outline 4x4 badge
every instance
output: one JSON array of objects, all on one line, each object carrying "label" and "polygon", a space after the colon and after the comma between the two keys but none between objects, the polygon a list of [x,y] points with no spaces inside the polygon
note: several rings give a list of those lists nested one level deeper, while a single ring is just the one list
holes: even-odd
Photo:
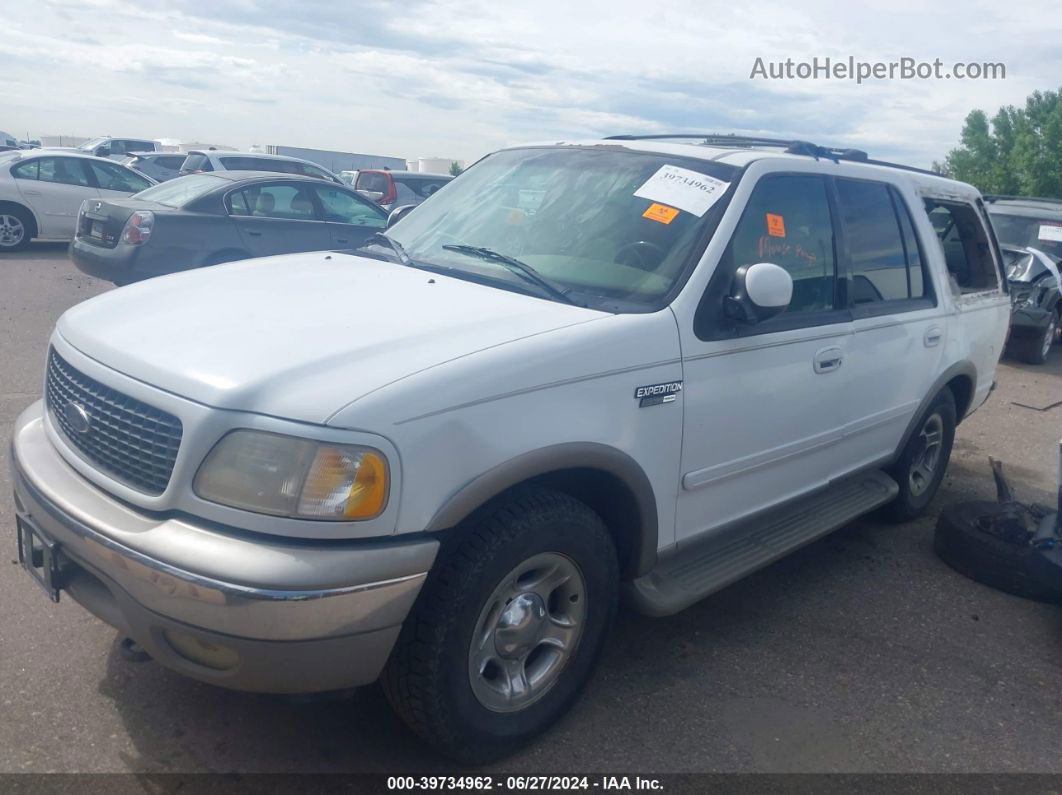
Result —
[{"label": "4x4 badge", "polygon": [[682,391],[683,385],[682,380],[664,383],[637,387],[635,391],[635,398],[639,400],[640,407],[644,407],[674,402],[677,400],[678,393]]}]

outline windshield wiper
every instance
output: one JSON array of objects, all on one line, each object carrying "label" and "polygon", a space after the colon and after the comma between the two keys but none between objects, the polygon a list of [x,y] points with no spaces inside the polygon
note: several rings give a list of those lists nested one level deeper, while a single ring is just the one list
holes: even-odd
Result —
[{"label": "windshield wiper", "polygon": [[389,248],[395,253],[398,258],[400,263],[407,266],[413,265],[413,262],[402,245],[382,232],[376,232],[366,239],[359,248],[363,248],[369,244],[378,242]]},{"label": "windshield wiper", "polygon": [[535,284],[555,298],[570,305],[580,305],[568,295],[566,291],[558,287],[531,266],[517,259],[485,247],[462,244],[443,244],[443,249],[481,258],[507,266],[510,270],[522,276],[528,281]]}]

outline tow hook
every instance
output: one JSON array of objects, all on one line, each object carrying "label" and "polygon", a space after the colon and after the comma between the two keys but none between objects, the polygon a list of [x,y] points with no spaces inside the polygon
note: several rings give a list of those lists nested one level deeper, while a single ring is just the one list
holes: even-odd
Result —
[{"label": "tow hook", "polygon": [[129,637],[124,637],[119,644],[119,650],[122,657],[126,662],[138,663],[149,662],[152,658],[135,640]]}]

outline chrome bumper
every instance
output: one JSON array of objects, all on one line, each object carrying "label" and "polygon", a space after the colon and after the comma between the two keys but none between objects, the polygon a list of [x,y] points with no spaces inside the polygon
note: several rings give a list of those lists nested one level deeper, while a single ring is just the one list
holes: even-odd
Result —
[{"label": "chrome bumper", "polygon": [[[201,525],[190,519],[147,514],[119,502],[85,480],[64,461],[45,436],[41,405],[37,402],[17,419],[12,441],[12,465],[18,515],[57,544],[63,589],[91,612],[132,637],[161,663],[195,678],[238,689],[274,692],[311,692],[367,684],[378,677],[438,550],[438,541],[338,542],[290,541]],[[226,651],[205,659],[187,652],[197,644]]]}]

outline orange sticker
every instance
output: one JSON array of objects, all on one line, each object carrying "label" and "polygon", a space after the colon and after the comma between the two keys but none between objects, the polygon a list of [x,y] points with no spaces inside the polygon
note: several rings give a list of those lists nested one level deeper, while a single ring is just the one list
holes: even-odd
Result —
[{"label": "orange sticker", "polygon": [[766,217],[768,233],[771,236],[784,238],[786,235],[785,231],[784,218],[782,215],[767,213]]},{"label": "orange sticker", "polygon": [[652,203],[644,213],[642,217],[651,220],[665,224],[670,224],[675,218],[679,214],[679,210],[659,203]]}]

